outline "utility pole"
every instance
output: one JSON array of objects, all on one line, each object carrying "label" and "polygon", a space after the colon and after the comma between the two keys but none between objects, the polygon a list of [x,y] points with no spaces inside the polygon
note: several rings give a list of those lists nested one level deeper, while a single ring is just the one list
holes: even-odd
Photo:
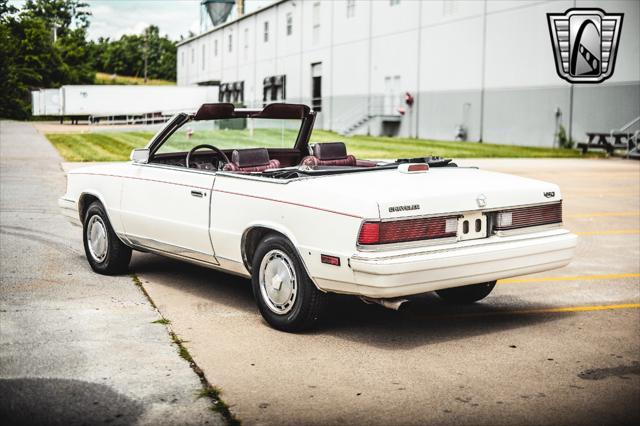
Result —
[{"label": "utility pole", "polygon": [[54,22],[53,25],[53,42],[56,43],[57,39],[57,31],[60,26],[57,22]]},{"label": "utility pole", "polygon": [[144,81],[145,85],[147,83],[148,63],[148,28],[146,28],[144,34]]}]

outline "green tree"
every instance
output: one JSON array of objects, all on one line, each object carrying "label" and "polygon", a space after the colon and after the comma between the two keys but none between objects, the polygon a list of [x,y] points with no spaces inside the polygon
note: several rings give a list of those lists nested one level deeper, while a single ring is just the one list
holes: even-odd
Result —
[{"label": "green tree", "polygon": [[4,77],[0,83],[3,95],[0,99],[0,115],[9,117],[24,118],[29,115],[30,89],[55,84],[63,76],[62,63],[59,53],[53,46],[50,33],[43,20],[19,16],[4,12],[0,18],[0,45],[2,61],[0,68]]},{"label": "green tree", "polygon": [[35,75],[29,75],[28,70],[20,67],[15,63],[14,59],[19,49],[19,42],[15,36],[15,31],[16,21],[13,15],[17,12],[16,8],[8,4],[7,0],[0,0],[0,77],[0,117],[7,117],[24,118],[24,111],[28,111],[28,86],[22,81],[29,77],[35,79]]},{"label": "green tree", "polygon": [[44,20],[50,28],[57,27],[58,36],[62,37],[75,28],[87,29],[89,25],[89,19],[91,15],[88,4],[78,0],[27,0],[22,10],[22,15],[26,17],[30,17]]},{"label": "green tree", "polygon": [[143,35],[124,35],[118,41],[102,38],[95,42],[88,42],[86,33],[91,15],[87,3],[80,0],[27,0],[20,11],[6,0],[0,0],[0,116],[23,119],[30,116],[30,91],[39,88],[55,88],[65,84],[90,84],[94,82],[96,70],[130,76],[144,76],[144,56],[147,55],[147,74],[149,78],[176,80],[176,48],[175,43],[159,33],[158,26],[149,26]]},{"label": "green tree", "polygon": [[[0,0],[0,73],[3,77],[0,81],[0,116],[23,119],[30,115],[30,90],[47,87],[58,87],[64,84],[93,83],[95,76],[92,67],[91,52],[86,41],[86,29],[89,14],[81,8],[85,5],[75,0],[28,0],[20,12],[5,0]],[[57,40],[53,40],[54,23],[56,23],[58,35]]]},{"label": "green tree", "polygon": [[82,84],[93,83],[95,79],[95,71],[94,67],[91,47],[86,40],[86,30],[79,28],[66,32],[66,35],[58,40],[56,47],[59,52],[62,61],[64,65],[64,84]]},{"label": "green tree", "polygon": [[118,40],[100,39],[92,44],[95,68],[99,71],[123,75],[140,77],[144,76],[144,63],[145,51],[147,55],[147,78],[156,78],[170,80],[176,80],[176,44],[165,36],[161,36],[157,26],[148,26],[142,35],[124,35]]}]

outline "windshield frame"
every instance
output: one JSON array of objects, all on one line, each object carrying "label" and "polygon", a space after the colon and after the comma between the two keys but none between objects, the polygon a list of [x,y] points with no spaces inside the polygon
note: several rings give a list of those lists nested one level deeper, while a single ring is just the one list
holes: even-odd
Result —
[{"label": "windshield frame", "polygon": [[[315,119],[316,113],[304,105],[294,104],[269,104],[264,109],[242,108],[236,108],[231,104],[218,103],[220,104],[203,104],[195,114],[180,113],[174,116],[163,129],[154,136],[147,146],[149,150],[149,161],[151,162],[159,149],[175,132],[191,121],[199,121],[234,118],[244,118],[267,119],[280,118],[284,119],[293,118],[301,120],[297,136],[294,145],[290,148],[266,148],[272,150],[295,150],[306,154]],[[300,115],[291,117],[292,113]],[[239,145],[236,149],[242,149]]]}]

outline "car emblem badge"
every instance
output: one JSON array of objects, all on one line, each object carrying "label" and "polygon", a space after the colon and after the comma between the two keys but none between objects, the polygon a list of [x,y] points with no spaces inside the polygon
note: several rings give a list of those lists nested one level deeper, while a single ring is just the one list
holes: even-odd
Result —
[{"label": "car emblem badge", "polygon": [[551,191],[547,192],[544,192],[543,195],[547,198],[551,198],[555,197],[555,192]]},{"label": "car emblem badge", "polygon": [[619,43],[623,17],[621,13],[615,13],[609,14],[600,9],[578,8],[572,8],[563,13],[547,13],[548,25],[555,59],[556,71],[561,78],[571,83],[600,83],[613,75],[617,50]]},{"label": "car emblem badge", "polygon": [[476,200],[478,207],[482,208],[486,206],[486,196],[483,194],[479,194]]},{"label": "car emblem badge", "polygon": [[412,204],[414,205],[409,205],[395,206],[389,207],[388,210],[390,213],[397,212],[406,211],[417,210],[421,209],[419,204]]}]

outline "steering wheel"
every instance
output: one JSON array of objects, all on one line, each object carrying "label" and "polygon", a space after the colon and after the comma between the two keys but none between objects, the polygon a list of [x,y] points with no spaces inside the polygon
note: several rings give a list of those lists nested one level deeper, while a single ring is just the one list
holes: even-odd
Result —
[{"label": "steering wheel", "polygon": [[[229,159],[223,151],[216,147],[211,145],[206,144],[202,144],[194,147],[189,151],[186,157],[186,167],[190,169],[190,160],[192,155],[199,149],[206,148],[211,150],[218,154],[219,158],[218,163],[221,159],[224,163],[223,164],[231,163]],[[217,165],[220,166],[220,164]]]}]

